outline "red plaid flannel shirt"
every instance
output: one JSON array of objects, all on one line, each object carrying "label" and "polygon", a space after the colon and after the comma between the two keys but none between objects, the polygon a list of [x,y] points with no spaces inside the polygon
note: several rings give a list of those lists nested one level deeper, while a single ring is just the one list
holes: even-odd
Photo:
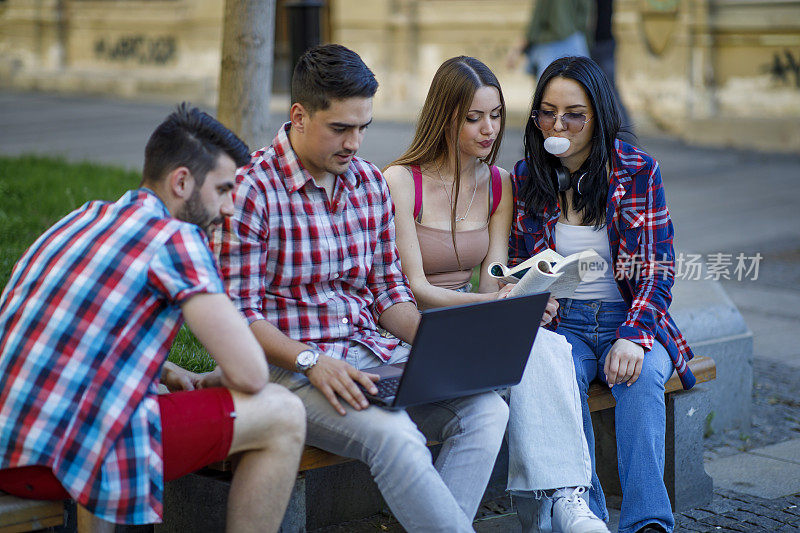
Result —
[{"label": "red plaid flannel shirt", "polygon": [[336,177],[332,201],[304,169],[292,148],[288,136],[290,124],[286,123],[279,131],[271,146],[254,153],[249,165],[239,170],[234,195],[235,214],[226,221],[213,239],[220,258],[220,266],[231,297],[250,323],[265,318],[291,338],[317,347],[327,355],[343,359],[352,340],[365,345],[386,361],[399,343],[398,339],[380,336],[376,323],[380,314],[395,303],[415,301],[401,269],[395,242],[394,212],[388,188],[381,173],[374,165],[355,157],[345,173]]},{"label": "red plaid flannel shirt", "polygon": [[[686,364],[694,355],[668,312],[674,276],[673,228],[667,207],[658,164],[646,153],[617,139],[611,167],[606,222],[616,280],[621,293],[629,307],[626,321],[617,329],[617,337],[631,340],[650,350],[655,338],[665,346],[686,390],[694,385],[695,379]],[[512,179],[515,201],[515,214],[509,242],[509,263],[514,265],[547,248],[555,249],[555,226],[561,213],[558,205],[539,216],[527,214],[517,192],[529,175],[526,163],[520,160],[515,166]],[[558,325],[556,319],[551,327]]]}]

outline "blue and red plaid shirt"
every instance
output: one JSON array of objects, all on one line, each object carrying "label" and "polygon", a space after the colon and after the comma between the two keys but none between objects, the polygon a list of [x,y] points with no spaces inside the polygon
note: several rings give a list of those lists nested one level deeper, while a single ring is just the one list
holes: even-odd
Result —
[{"label": "blue and red plaid shirt", "polygon": [[346,172],[336,177],[331,201],[324,189],[317,186],[294,152],[288,137],[290,123],[285,123],[270,146],[254,153],[249,165],[239,169],[234,197],[235,212],[214,235],[215,251],[219,252],[220,266],[231,297],[250,323],[265,318],[291,338],[315,346],[329,356],[343,359],[352,340],[364,345],[386,361],[400,340],[381,336],[376,325],[377,318],[392,304],[415,301],[401,269],[395,242],[394,214],[388,188],[380,171],[373,165],[357,157],[353,158]]},{"label": "blue and red plaid shirt", "polygon": [[0,299],[0,468],[36,465],[49,466],[70,495],[94,514],[110,522],[141,524],[159,521],[162,514],[163,474],[160,415],[156,397],[159,373],[182,321],[179,303],[198,292],[223,293],[224,288],[205,234],[196,226],[173,219],[160,199],[147,189],[128,192],[115,203],[93,201],[65,216],[39,238],[16,264]]},{"label": "blue and red plaid shirt", "polygon": [[[687,343],[668,313],[674,276],[673,228],[667,207],[658,164],[646,153],[617,139],[612,162],[606,216],[606,225],[612,256],[615,278],[620,291],[629,308],[626,319],[617,330],[617,338],[626,338],[650,350],[656,338],[668,351],[684,388],[691,388],[696,381],[687,364],[693,355]],[[509,263],[515,265],[548,248],[555,250],[555,227],[560,215],[559,206],[538,215],[527,213],[518,193],[525,180],[530,178],[525,160],[516,163],[512,179],[515,202],[515,214],[509,242]],[[554,329],[557,325],[557,319],[550,323]]]}]

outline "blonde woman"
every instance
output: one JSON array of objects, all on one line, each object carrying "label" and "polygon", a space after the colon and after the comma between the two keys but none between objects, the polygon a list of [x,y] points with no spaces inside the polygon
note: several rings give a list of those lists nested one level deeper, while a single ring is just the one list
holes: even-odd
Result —
[{"label": "blonde woman", "polygon": [[[395,206],[396,238],[403,268],[420,308],[432,308],[501,298],[509,291],[485,273],[487,265],[494,261],[506,262],[513,203],[509,173],[494,165],[505,125],[505,106],[500,85],[488,67],[475,58],[460,56],[445,61],[434,76],[410,148],[384,171]],[[581,495],[590,486],[591,460],[582,430],[580,402],[569,345],[564,338],[542,328],[539,333],[521,383],[510,389],[509,454],[510,458],[508,489],[514,496],[523,529],[528,530],[538,523],[541,529],[567,532],[608,532],[606,525],[591,512]],[[475,266],[481,266],[477,292],[471,292],[470,276]],[[553,299],[542,322],[550,322],[558,306]]]}]

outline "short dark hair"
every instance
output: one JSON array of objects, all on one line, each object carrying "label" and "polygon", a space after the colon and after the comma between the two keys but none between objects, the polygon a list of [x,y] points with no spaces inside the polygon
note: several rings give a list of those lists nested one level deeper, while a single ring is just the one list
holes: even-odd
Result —
[{"label": "short dark hair", "polygon": [[373,73],[364,63],[358,54],[343,46],[336,44],[327,44],[312,48],[304,53],[298,60],[293,73],[291,91],[292,103],[299,103],[310,113],[329,108],[332,99],[344,99],[354,97],[373,97],[378,87],[378,83]]},{"label": "short dark hair", "polygon": [[250,149],[240,138],[214,118],[183,101],[155,130],[146,144],[143,174],[143,182],[157,182],[174,169],[183,166],[187,167],[195,179],[198,185],[202,185],[208,172],[214,167],[220,154],[225,153],[240,167],[250,163]]},{"label": "short dark hair", "polygon": [[[537,84],[531,107],[531,114],[540,107],[544,92],[551,80],[558,77],[574,80],[584,89],[594,111],[594,128],[590,153],[585,164],[586,176],[584,193],[573,196],[575,209],[583,215],[583,223],[601,227],[605,222],[608,186],[606,168],[613,156],[615,139],[622,130],[620,108],[610,82],[599,66],[591,58],[576,56],[560,58],[554,61],[544,70]],[[554,170],[561,165],[557,157],[546,152],[543,147],[543,134],[536,126],[533,118],[528,118],[524,136],[525,161],[530,175],[521,188],[520,197],[528,214],[538,216],[547,208],[554,208],[558,202],[558,185]]]}]

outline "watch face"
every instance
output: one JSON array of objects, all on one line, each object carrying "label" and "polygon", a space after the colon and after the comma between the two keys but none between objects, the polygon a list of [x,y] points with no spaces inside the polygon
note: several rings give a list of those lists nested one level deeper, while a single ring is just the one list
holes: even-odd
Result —
[{"label": "watch face", "polygon": [[314,358],[314,353],[309,350],[299,353],[297,359],[297,364],[301,366],[306,366],[312,363]]}]

